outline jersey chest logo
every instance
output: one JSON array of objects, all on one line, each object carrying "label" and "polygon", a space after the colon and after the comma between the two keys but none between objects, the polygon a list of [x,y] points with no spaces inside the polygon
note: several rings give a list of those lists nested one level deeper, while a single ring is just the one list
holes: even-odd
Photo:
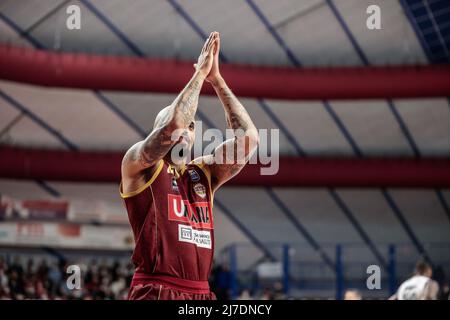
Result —
[{"label": "jersey chest logo", "polygon": [[186,223],[193,227],[208,229],[213,229],[213,223],[211,211],[210,207],[208,202],[200,202],[190,203],[186,200],[183,200],[180,195],[168,194],[168,219],[172,221],[178,221]]}]

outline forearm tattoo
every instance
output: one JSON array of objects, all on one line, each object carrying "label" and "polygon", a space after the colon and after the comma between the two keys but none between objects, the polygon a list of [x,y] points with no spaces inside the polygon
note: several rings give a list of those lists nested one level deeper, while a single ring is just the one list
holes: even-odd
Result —
[{"label": "forearm tattoo", "polygon": [[227,124],[229,128],[235,129],[242,129],[245,133],[249,128],[249,126],[253,124],[246,110],[245,109],[230,89],[225,85],[218,88],[217,92],[225,110],[227,120]]},{"label": "forearm tattoo", "polygon": [[[225,141],[223,144],[216,148],[213,155],[216,160],[218,156],[224,160],[223,164],[214,164],[210,166],[212,177],[212,187],[215,190],[222,184],[237,174],[245,165],[252,150],[249,146],[244,145],[251,140],[244,137],[244,140],[237,135],[237,130],[242,130],[245,135],[249,134],[251,130],[253,135],[257,131],[249,115],[237,98],[224,82],[214,87],[216,92],[224,108],[226,116],[228,128],[235,130],[235,138]],[[233,150],[233,158],[231,164],[227,158],[232,156],[227,154],[227,150]],[[238,155],[243,147],[245,151],[240,153],[246,158],[244,159],[239,159]]]},{"label": "forearm tattoo", "polygon": [[201,88],[201,84],[199,80],[194,77],[188,84],[177,99],[174,105],[177,112],[176,114],[180,116],[183,122],[183,125],[187,127],[193,121],[197,109],[199,96]]}]

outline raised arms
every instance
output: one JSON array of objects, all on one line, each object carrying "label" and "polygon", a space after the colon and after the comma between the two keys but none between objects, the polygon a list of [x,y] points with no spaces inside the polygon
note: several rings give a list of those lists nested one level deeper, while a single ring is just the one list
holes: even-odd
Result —
[{"label": "raised arms", "polygon": [[173,102],[171,105],[161,110],[156,119],[153,131],[143,140],[133,145],[126,153],[123,159],[121,168],[124,192],[138,188],[145,182],[145,177],[142,177],[142,170],[149,168],[154,169],[154,165],[168,153],[171,148],[178,140],[177,133],[180,137],[183,130],[189,127],[193,121],[197,108],[199,94],[204,81],[211,69],[213,61],[213,45],[215,41],[215,34],[211,33],[204,45],[195,67],[195,72],[190,81]]}]

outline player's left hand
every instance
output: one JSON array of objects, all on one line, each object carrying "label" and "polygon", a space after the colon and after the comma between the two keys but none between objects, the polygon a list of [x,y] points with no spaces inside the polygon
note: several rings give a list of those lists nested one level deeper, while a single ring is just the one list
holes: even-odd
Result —
[{"label": "player's left hand", "polygon": [[213,45],[213,64],[211,70],[206,79],[206,81],[211,83],[213,84],[221,77],[219,67],[219,62],[220,42],[220,34],[217,32],[215,32],[216,37],[215,42]]}]

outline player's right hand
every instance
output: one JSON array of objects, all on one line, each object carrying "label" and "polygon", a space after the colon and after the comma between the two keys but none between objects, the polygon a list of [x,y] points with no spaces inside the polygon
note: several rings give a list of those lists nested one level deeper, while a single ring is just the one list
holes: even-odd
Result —
[{"label": "player's right hand", "polygon": [[213,50],[216,40],[218,33],[213,31],[205,42],[200,55],[196,64],[194,64],[194,69],[195,67],[196,71],[206,78],[210,72],[213,64],[214,58]]}]

